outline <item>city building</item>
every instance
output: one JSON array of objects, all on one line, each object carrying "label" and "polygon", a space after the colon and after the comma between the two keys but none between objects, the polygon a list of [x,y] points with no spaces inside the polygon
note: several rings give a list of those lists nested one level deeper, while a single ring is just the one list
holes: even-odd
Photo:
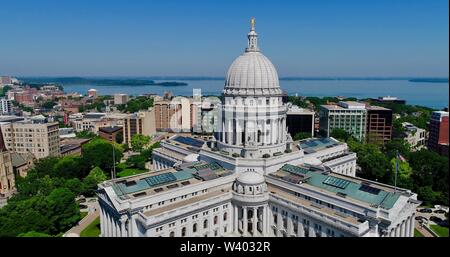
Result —
[{"label": "city building", "polygon": [[88,113],[84,114],[78,113],[69,115],[69,121],[73,128],[78,132],[85,131],[89,131],[94,133],[98,133],[99,128],[103,127],[118,126],[124,126],[123,120],[129,115],[122,113],[114,113],[108,112],[110,113]]},{"label": "city building", "polygon": [[[123,139],[123,128],[121,127],[114,126],[110,127],[103,127],[99,128],[99,136],[104,139],[110,141],[108,142],[113,142],[122,143]],[[121,139],[117,137],[119,133],[122,133],[122,135]],[[120,142],[117,141],[120,140]]]},{"label": "city building", "polygon": [[126,94],[115,94],[114,97],[114,104],[117,105],[126,104],[128,102],[129,98],[130,97]]},{"label": "city building", "polygon": [[398,189],[372,181],[335,174],[319,168],[294,166],[287,164],[276,171],[265,176],[253,171],[233,173],[215,163],[193,162],[171,169],[104,182],[99,185],[100,223],[102,237],[188,237],[192,236],[205,237],[234,236],[335,237],[413,237],[415,210],[420,203],[416,199],[417,195],[407,190]]},{"label": "city building", "polygon": [[288,109],[286,123],[288,131],[292,137],[299,133],[306,133],[310,135],[310,137],[314,137],[314,133],[315,129],[314,125],[315,121],[315,112],[307,109],[301,108],[295,105],[293,105]]},{"label": "city building", "polygon": [[1,98],[0,101],[0,115],[10,115],[12,112],[12,104],[11,100],[5,99],[6,98]]},{"label": "city building", "polygon": [[402,126],[404,129],[404,131],[401,136],[402,136],[405,141],[411,146],[412,150],[419,150],[425,146],[426,140],[426,131],[423,129],[419,128],[408,122],[404,122],[403,121]]},{"label": "city building", "polygon": [[366,119],[367,111],[365,107],[365,104],[356,102],[349,101],[345,102],[341,101],[336,105],[321,105],[319,114],[320,118],[320,132],[323,136],[328,137],[330,136],[334,129],[342,129],[344,130],[355,138],[361,141],[365,139],[366,135]]},{"label": "city building", "polygon": [[152,136],[156,133],[155,120],[155,108],[145,111],[141,111],[132,114],[128,114],[123,120],[123,133],[124,143],[128,144],[129,147],[131,147],[131,140],[134,135],[139,134],[148,136]]},{"label": "city building", "polygon": [[90,141],[92,139],[78,138],[65,138],[60,141],[60,155],[63,156],[78,156],[82,154],[82,146]]},{"label": "city building", "polygon": [[434,111],[431,116],[429,124],[429,130],[428,145],[427,143],[428,149],[435,151],[439,153],[448,154],[449,134],[449,113],[444,111]]},{"label": "city building", "polygon": [[76,136],[75,129],[73,128],[59,128],[59,135],[60,139],[67,138],[75,138]]},{"label": "city building", "polygon": [[393,114],[392,110],[383,107],[375,106],[367,106],[367,130],[366,134],[367,142],[372,143],[377,143],[382,144],[386,143],[391,140],[392,136],[392,128]]},{"label": "city building", "polygon": [[[248,34],[248,46],[245,52],[232,63],[227,74],[219,119],[219,129],[213,137],[191,137],[176,135],[162,141],[160,148],[154,150],[154,162],[158,167],[158,171],[106,181],[100,184],[97,192],[100,209],[100,228],[102,237],[187,237],[191,236],[208,237],[232,236],[329,237],[412,237],[414,233],[415,212],[420,203],[416,194],[406,190],[351,176],[351,171],[344,169],[343,175],[322,164],[330,160],[341,162],[340,157],[352,155],[345,146],[332,139],[318,139],[295,143],[286,130],[287,105],[282,100],[283,93],[280,88],[276,71],[270,60],[259,52],[253,18],[251,30]],[[169,158],[175,157],[175,164],[162,163]],[[356,159],[349,157],[347,161],[352,165]]]},{"label": "city building", "polygon": [[347,144],[339,141],[333,138],[313,138],[302,140],[299,143],[300,148],[304,151],[304,164],[307,165],[317,167],[322,167],[328,169],[332,172],[354,177],[356,176],[356,166],[357,157],[356,153],[350,151]]},{"label": "city building", "polygon": [[10,151],[6,148],[3,137],[1,132],[2,128],[0,126],[0,209],[4,203],[5,204],[6,199],[10,197],[16,190],[15,185],[15,179]]},{"label": "city building", "polygon": [[0,126],[3,133],[4,143],[8,150],[19,153],[31,153],[38,159],[44,158],[50,156],[59,156],[59,128],[58,123],[33,123],[28,120],[12,122],[0,122]]},{"label": "city building", "polygon": [[389,96],[382,96],[384,97],[372,98],[371,101],[382,103],[391,103],[402,104],[406,104],[406,100],[398,99],[397,97]]},{"label": "city building", "polygon": [[192,132],[199,134],[211,134],[219,130],[219,113],[221,102],[218,97],[206,97],[196,96],[194,93],[193,100],[191,106],[191,114]]},{"label": "city building", "polygon": [[156,130],[160,132],[190,132],[193,126],[192,113],[192,104],[191,99],[184,97],[175,97],[170,100],[166,99],[168,96],[164,100],[154,101],[155,122]]},{"label": "city building", "polygon": [[97,98],[98,94],[97,90],[95,89],[89,89],[88,92],[88,94],[87,94],[89,98],[95,98],[93,99]]},{"label": "city building", "polygon": [[14,174],[16,178],[20,176],[21,177],[26,177],[28,173],[28,170],[33,166],[35,159],[34,155],[30,153],[20,153],[12,152],[11,154],[11,158],[13,169]]}]

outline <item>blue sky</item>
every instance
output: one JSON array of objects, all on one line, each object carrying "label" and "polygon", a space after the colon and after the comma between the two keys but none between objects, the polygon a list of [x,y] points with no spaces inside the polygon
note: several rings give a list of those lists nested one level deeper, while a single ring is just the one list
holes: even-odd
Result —
[{"label": "blue sky", "polygon": [[256,30],[259,35],[259,45],[263,52],[276,66],[280,76],[448,76],[449,65],[448,0],[366,0],[228,1],[194,1],[92,0],[54,1],[48,0],[30,1],[20,0],[8,1],[1,1],[0,16],[0,74],[22,76],[157,76],[161,75],[202,76],[224,76],[229,65],[245,48],[250,16],[256,17]]}]

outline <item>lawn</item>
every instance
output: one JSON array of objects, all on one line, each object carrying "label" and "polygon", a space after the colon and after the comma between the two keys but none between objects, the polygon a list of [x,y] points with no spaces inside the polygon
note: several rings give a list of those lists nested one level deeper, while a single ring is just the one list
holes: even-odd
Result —
[{"label": "lawn", "polygon": [[143,173],[148,172],[148,170],[143,170],[127,168],[117,173],[117,177],[120,178],[135,175]]},{"label": "lawn", "polygon": [[90,224],[80,233],[80,237],[98,237],[100,234],[100,217],[98,217]]},{"label": "lawn", "polygon": [[414,229],[414,237],[424,237],[424,235],[416,229]]},{"label": "lawn", "polygon": [[437,225],[433,225],[435,224],[431,225],[430,224],[430,228],[435,232],[441,237],[449,237],[449,229],[448,227],[444,227]]},{"label": "lawn", "polygon": [[80,218],[81,216],[80,220],[81,220],[89,213],[87,212],[80,212]]}]

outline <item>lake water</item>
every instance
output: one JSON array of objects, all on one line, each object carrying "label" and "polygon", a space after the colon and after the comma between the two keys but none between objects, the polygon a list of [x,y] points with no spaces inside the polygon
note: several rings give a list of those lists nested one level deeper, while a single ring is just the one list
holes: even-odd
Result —
[{"label": "lake water", "polygon": [[[289,95],[314,96],[322,97],[325,96],[340,96],[362,98],[376,98],[380,96],[394,96],[406,100],[408,104],[420,105],[438,109],[441,109],[449,105],[449,83],[430,83],[424,82],[418,83],[410,82],[407,80],[280,80],[280,84],[283,90],[287,91]],[[111,95],[117,93],[123,93],[131,95],[138,95],[150,93],[155,93],[161,95],[166,91],[170,91],[175,95],[182,95],[187,96],[192,95],[192,88],[201,88],[203,95],[220,95],[224,85],[224,80],[210,79],[212,80],[155,80],[156,82],[175,81],[186,82],[189,86],[177,86],[173,87],[155,86],[129,86],[117,85],[113,86],[83,85],[63,85],[66,92],[74,92],[86,94],[88,89],[93,88],[97,89],[100,95]]]}]

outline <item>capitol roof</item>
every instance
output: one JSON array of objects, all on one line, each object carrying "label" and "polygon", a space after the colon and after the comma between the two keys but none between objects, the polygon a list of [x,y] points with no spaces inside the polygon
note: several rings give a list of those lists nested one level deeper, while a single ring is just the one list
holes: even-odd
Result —
[{"label": "capitol roof", "polygon": [[[309,186],[335,194],[343,198],[350,198],[371,206],[380,206],[386,209],[389,209],[393,207],[401,195],[407,193],[405,189],[400,189],[394,190],[393,187],[372,181],[370,182],[360,178],[344,176],[339,174],[327,172],[318,168],[302,167],[286,164],[277,172],[269,174],[269,177],[274,177],[285,181],[289,183],[305,185]],[[293,179],[298,176],[297,180]]]},{"label": "capitol roof", "polygon": [[236,58],[229,68],[226,76],[225,85],[223,92],[226,95],[240,96],[261,95],[273,96],[282,94],[279,84],[278,74],[274,66],[269,59],[260,52],[257,43],[257,34],[254,30],[254,20],[252,20],[252,26],[251,30],[248,34],[248,46],[243,54]]},{"label": "capitol roof", "polygon": [[238,182],[249,185],[254,185],[264,183],[265,180],[263,175],[253,171],[247,171],[240,174],[237,179]]}]

